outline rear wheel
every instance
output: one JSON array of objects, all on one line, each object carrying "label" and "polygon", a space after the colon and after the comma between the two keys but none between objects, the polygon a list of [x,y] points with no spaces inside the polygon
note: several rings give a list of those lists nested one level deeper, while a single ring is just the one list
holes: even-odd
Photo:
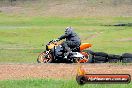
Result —
[{"label": "rear wheel", "polygon": [[53,60],[52,54],[50,53],[47,54],[45,50],[44,52],[43,52],[38,56],[37,61],[39,63],[51,63]]},{"label": "rear wheel", "polygon": [[77,58],[74,59],[74,62],[77,63],[92,63],[93,62],[92,59],[92,55],[88,53],[84,52],[81,52],[81,54],[85,56],[84,57],[83,59]]},{"label": "rear wheel", "polygon": [[87,63],[93,63],[93,55],[89,53],[87,53],[88,58],[87,56],[88,60]]}]

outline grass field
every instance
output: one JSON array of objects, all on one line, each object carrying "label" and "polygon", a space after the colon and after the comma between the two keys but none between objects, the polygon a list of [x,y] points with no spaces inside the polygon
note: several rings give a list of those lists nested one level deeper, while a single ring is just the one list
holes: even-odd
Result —
[{"label": "grass field", "polygon": [[[14,0],[11,6],[8,7],[9,3],[6,2],[7,0],[1,0],[0,3],[0,78],[4,78],[0,80],[0,88],[132,88],[132,83],[128,84],[89,84],[81,86],[77,84],[75,79],[53,79],[52,76],[56,77],[61,76],[73,75],[72,73],[76,74],[75,71],[71,72],[76,68],[74,64],[72,66],[70,63],[68,67],[67,64],[62,65],[60,64],[51,65],[53,64],[42,64],[42,66],[38,64],[34,64],[30,65],[25,63],[36,63],[36,59],[40,52],[44,51],[45,47],[42,44],[46,45],[50,40],[58,38],[60,35],[64,34],[64,29],[68,26],[72,26],[80,37],[83,43],[87,42],[93,44],[92,51],[99,51],[108,53],[113,54],[132,53],[132,26],[105,26],[110,25],[121,23],[132,23],[131,4],[132,0],[81,0],[50,0],[39,0],[35,1],[29,0]],[[113,63],[109,65],[100,65],[94,64],[89,68],[87,68],[89,72],[94,73],[100,73],[98,72],[105,73],[128,73],[132,74],[131,71],[131,65],[119,63]],[[6,63],[5,66],[3,66],[3,63]],[[20,63],[24,63],[26,65],[24,65]],[[53,72],[56,75],[52,75]],[[58,69],[58,74],[56,73]],[[5,5],[3,2],[5,1]],[[60,70],[64,70],[63,72]]]},{"label": "grass field", "polygon": [[53,79],[55,80],[51,79],[29,79],[25,80],[8,80],[0,81],[0,88],[130,88],[132,87],[131,83],[129,84],[102,84],[104,85],[100,84],[92,84],[78,85],[75,80],[65,80]]},{"label": "grass field", "polygon": [[39,53],[43,51],[45,47],[42,46],[42,44],[46,45],[50,40],[58,38],[58,37],[64,33],[64,28],[68,26],[71,26],[75,28],[75,30],[78,34],[83,42],[87,42],[93,44],[92,50],[97,51],[102,51],[107,53],[120,54],[127,52],[132,52],[132,46],[131,48],[132,42],[132,27],[128,26],[119,27],[117,26],[103,26],[106,25],[110,25],[120,23],[131,23],[132,21],[132,17],[99,17],[79,18],[74,18],[54,17],[44,17],[40,16],[36,17],[35,16],[31,17],[18,16],[14,15],[9,15],[1,13],[0,16],[0,61],[1,63],[6,62],[17,62],[21,63],[22,62],[35,62],[36,64],[36,59]]},{"label": "grass field", "polygon": [[[78,34],[82,40],[82,42],[87,42],[93,44],[92,50],[96,51],[100,51],[108,53],[118,54],[122,54],[123,53],[128,52],[132,53],[132,27],[126,26],[121,27],[115,26],[104,26],[106,25],[110,25],[120,23],[131,23],[132,21],[132,17],[89,17],[85,18],[77,17],[73,18],[59,17],[44,17],[40,16],[36,17],[35,16],[31,17],[27,16],[9,15],[1,13],[0,14],[0,63],[36,63],[36,59],[40,52],[41,52],[46,48],[42,46],[42,44],[46,45],[50,40],[58,38],[58,37],[64,33],[64,28],[68,26],[73,26]],[[11,80],[0,80],[0,88],[53,88],[120,88],[131,88],[132,86],[131,84],[100,84],[90,84],[82,86],[78,85],[74,79],[69,80],[49,79],[30,79],[20,80],[22,79],[13,80],[9,79]]]}]

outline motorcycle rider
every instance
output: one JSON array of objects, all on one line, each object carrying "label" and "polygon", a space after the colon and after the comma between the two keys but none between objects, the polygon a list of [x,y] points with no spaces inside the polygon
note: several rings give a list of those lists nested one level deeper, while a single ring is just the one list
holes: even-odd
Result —
[{"label": "motorcycle rider", "polygon": [[74,32],[72,27],[69,27],[65,28],[65,34],[59,37],[58,40],[66,39],[67,40],[62,43],[62,47],[63,47],[65,51],[66,49],[65,57],[63,57],[67,59],[67,57],[71,51],[72,48],[79,47],[81,43],[81,41],[78,35]]}]

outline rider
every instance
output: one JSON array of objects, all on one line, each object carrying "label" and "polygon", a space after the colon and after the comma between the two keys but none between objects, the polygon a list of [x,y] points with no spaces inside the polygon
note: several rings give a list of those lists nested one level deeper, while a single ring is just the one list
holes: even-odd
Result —
[{"label": "rider", "polygon": [[[59,37],[58,40],[66,39],[67,40],[63,42],[62,45],[63,47],[66,51],[65,57],[63,58],[67,58],[67,57],[71,51],[72,48],[79,47],[81,43],[81,41],[78,35],[74,32],[72,27],[68,27],[66,28],[65,29],[65,34]],[[70,50],[70,48],[71,48],[71,49]]]}]

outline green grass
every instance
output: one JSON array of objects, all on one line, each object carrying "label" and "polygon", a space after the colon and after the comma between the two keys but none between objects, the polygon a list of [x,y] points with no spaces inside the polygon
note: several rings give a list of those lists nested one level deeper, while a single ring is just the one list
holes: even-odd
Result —
[{"label": "green grass", "polygon": [[131,82],[130,84],[92,84],[78,85],[76,81],[74,80],[65,80],[53,79],[55,80],[51,79],[26,79],[24,80],[1,80],[0,83],[0,88],[131,88],[132,86]]},{"label": "green grass", "polygon": [[[99,51],[116,54],[121,54],[127,52],[128,52],[132,53],[132,40],[126,40],[132,38],[132,27],[120,27],[108,26],[104,26],[102,25],[121,23],[128,23],[132,22],[132,17],[98,17],[92,18],[94,17],[82,18],[81,17],[75,18],[53,17],[26,17],[22,16],[10,15],[2,14],[1,12],[0,17],[0,63],[5,63],[9,62],[14,63],[26,63],[24,62],[32,63],[36,63],[36,59],[40,52],[41,52],[46,48],[42,46],[42,44],[46,45],[50,40],[58,38],[58,37],[64,33],[64,28],[68,26],[73,26],[78,34],[81,38],[82,42],[87,42],[93,44],[93,46],[91,49],[95,51]],[[22,80],[0,80],[0,88],[131,88],[132,83],[128,84],[89,84],[82,86],[78,85],[75,80],[71,80],[45,79],[26,79]],[[125,40],[126,41],[121,41],[121,40]]]},{"label": "green grass", "polygon": [[[36,62],[36,59],[40,52],[41,52],[46,48],[42,46],[42,44],[46,45],[50,40],[58,38],[58,37],[64,33],[64,28],[68,26],[73,26],[78,34],[81,38],[82,42],[87,42],[93,44],[93,46],[91,49],[95,51],[99,51],[116,54],[121,54],[127,52],[132,52],[132,40],[127,40],[132,38],[132,27],[120,27],[108,26],[104,26],[102,25],[121,23],[128,23],[132,22],[132,17],[89,17],[85,18],[81,17],[75,18],[53,17],[44,17],[40,16],[36,17],[35,16],[31,17],[18,16],[14,15],[9,15],[1,13],[0,14],[0,62]],[[127,41],[119,41],[121,40],[125,40]]]}]

